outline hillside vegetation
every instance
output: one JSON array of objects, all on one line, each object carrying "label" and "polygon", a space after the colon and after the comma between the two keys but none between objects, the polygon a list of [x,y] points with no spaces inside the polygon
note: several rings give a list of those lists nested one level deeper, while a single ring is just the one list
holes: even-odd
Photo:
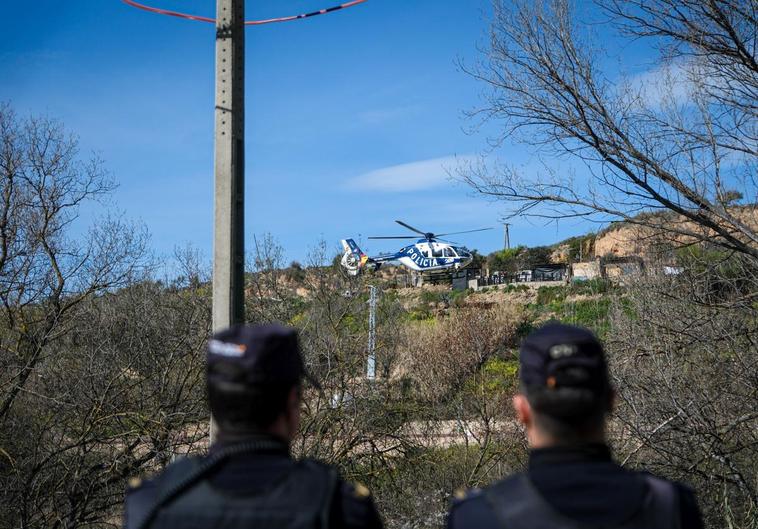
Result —
[{"label": "hillside vegetation", "polygon": [[[398,290],[385,283],[381,297],[377,354],[382,376],[373,386],[361,381],[367,317],[361,283],[379,280],[368,276],[353,282],[358,312],[345,320],[354,328],[356,371],[344,390],[361,386],[360,408],[372,401],[371,416],[354,416],[367,445],[335,458],[349,477],[370,484],[391,527],[437,527],[441,523],[450,493],[457,487],[481,486],[525,465],[525,443],[514,423],[508,402],[517,388],[517,347],[523,336],[549,319],[590,327],[605,341],[618,394],[610,434],[615,456],[629,466],[645,468],[691,485],[696,489],[709,526],[754,527],[756,459],[754,454],[758,441],[758,389],[754,375],[758,332],[756,292],[758,274],[752,262],[721,251],[694,247],[674,253],[675,262],[685,270],[678,276],[640,276],[622,287],[601,279],[586,282],[533,288],[521,283],[458,293],[441,286]],[[339,269],[321,272],[341,278]],[[305,329],[320,325],[310,319]],[[294,318],[299,325],[309,320]]]},{"label": "hillside vegetation", "polygon": [[[370,486],[389,527],[440,527],[452,492],[461,487],[482,486],[526,465],[526,446],[509,408],[510,397],[518,388],[517,345],[526,334],[550,318],[590,327],[606,342],[619,397],[611,428],[611,442],[617,458],[629,466],[646,468],[696,487],[709,527],[754,525],[758,396],[755,345],[758,336],[756,270],[750,263],[718,251],[682,253],[678,258],[686,271],[678,276],[643,276],[624,288],[601,280],[534,288],[524,284],[457,292],[442,286],[397,290],[379,276],[347,277],[322,248],[306,266],[283,267],[280,250],[271,239],[266,254],[248,274],[247,319],[252,322],[279,320],[298,327],[306,361],[325,391],[306,390],[302,429],[294,448],[295,453],[336,463],[347,478]],[[23,519],[28,527],[46,527],[63,512],[98,525],[119,520],[124,484],[129,476],[157,472],[177,454],[204,451],[207,439],[207,412],[203,399],[203,343],[208,331],[210,293],[206,274],[189,253],[185,255],[186,275],[170,285],[142,278],[116,291],[82,302],[72,323],[78,333],[61,335],[4,418],[3,450],[4,526]],[[380,288],[377,319],[377,380],[365,380],[369,283]]]},{"label": "hillside vegetation", "polygon": [[[621,288],[600,280],[551,286],[504,285],[475,292],[433,287],[398,289],[385,273],[348,277],[322,242],[303,265],[284,266],[284,249],[265,236],[255,248],[246,277],[246,322],[282,321],[297,328],[308,369],[320,379],[324,391],[305,389],[302,426],[292,451],[339,465],[346,478],[364,482],[372,489],[389,528],[440,528],[453,490],[484,485],[526,464],[526,445],[510,411],[509,399],[518,387],[517,345],[526,334],[549,318],[589,326],[605,340],[619,396],[609,438],[619,461],[689,483],[697,490],[709,527],[756,528],[757,497],[758,389],[756,345],[758,338],[758,263],[753,257],[705,244],[674,249],[670,256],[682,271],[677,275],[640,275]],[[146,231],[117,217],[103,219],[77,237],[70,229],[83,204],[105,199],[114,186],[99,160],[79,161],[76,141],[49,119],[18,120],[7,107],[0,106],[2,190],[0,215],[0,527],[48,528],[111,527],[119,525],[127,479],[160,471],[176,457],[207,450],[208,414],[204,393],[204,346],[210,332],[210,281],[206,262],[192,249],[179,250],[172,263],[174,278],[161,278],[156,271],[167,265],[150,256]],[[378,287],[376,343],[377,379],[367,380],[368,286]],[[502,255],[502,261],[520,268],[552,256],[553,248],[521,249]],[[566,244],[585,253],[585,238]]]}]

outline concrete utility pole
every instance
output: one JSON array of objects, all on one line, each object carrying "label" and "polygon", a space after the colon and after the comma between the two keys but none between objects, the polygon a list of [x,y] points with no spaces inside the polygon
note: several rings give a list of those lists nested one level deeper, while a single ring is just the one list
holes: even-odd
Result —
[{"label": "concrete utility pole", "polygon": [[216,70],[215,119],[215,188],[214,223],[213,316],[213,330],[218,330],[243,320],[244,314],[244,108],[244,0],[217,0]]},{"label": "concrete utility pole", "polygon": [[[213,331],[217,331],[244,320],[244,44],[244,0],[217,0],[216,33],[215,120],[215,171],[212,318]],[[215,436],[215,425],[211,418],[210,439],[213,443]]]},{"label": "concrete utility pole", "polygon": [[375,339],[376,341],[376,309],[377,301],[376,288],[374,285],[370,285],[369,312],[369,324],[368,347],[367,370],[366,377],[370,380],[374,380],[376,376]]}]

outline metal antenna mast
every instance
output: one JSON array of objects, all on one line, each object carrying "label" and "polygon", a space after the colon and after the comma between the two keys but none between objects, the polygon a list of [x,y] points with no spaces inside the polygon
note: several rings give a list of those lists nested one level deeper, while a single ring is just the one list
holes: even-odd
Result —
[{"label": "metal antenna mast", "polygon": [[[244,0],[217,0],[216,34],[215,111],[215,178],[214,217],[212,323],[214,332],[244,320],[244,48],[245,44],[244,25]],[[215,438],[215,424],[211,417],[210,436],[211,444]]]},{"label": "metal antenna mast", "polygon": [[377,301],[376,288],[373,284],[368,287],[370,291],[369,306],[369,323],[368,346],[367,371],[366,372],[367,379],[374,380],[376,376],[376,363],[375,352],[376,330],[376,309]]}]

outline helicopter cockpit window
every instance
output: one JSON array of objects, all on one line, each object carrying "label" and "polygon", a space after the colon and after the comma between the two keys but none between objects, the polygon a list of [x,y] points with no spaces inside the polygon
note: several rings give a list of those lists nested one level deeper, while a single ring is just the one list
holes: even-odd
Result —
[{"label": "helicopter cockpit window", "polygon": [[431,251],[429,247],[427,246],[421,248],[421,252],[424,257],[427,258],[431,257]]},{"label": "helicopter cockpit window", "polygon": [[451,248],[447,247],[445,248],[444,249],[444,257],[455,257],[455,254]]},{"label": "helicopter cockpit window", "polygon": [[442,249],[438,247],[433,247],[432,252],[432,256],[436,258],[438,257],[442,257],[443,255]]}]

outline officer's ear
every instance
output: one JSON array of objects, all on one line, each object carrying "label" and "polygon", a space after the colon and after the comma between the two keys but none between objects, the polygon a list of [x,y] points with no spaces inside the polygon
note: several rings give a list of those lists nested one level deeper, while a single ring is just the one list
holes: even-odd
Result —
[{"label": "officer's ear", "polygon": [[525,395],[518,393],[512,397],[512,402],[518,422],[528,427],[533,423],[533,416],[532,409]]},{"label": "officer's ear", "polygon": [[292,387],[289,392],[287,398],[287,411],[288,415],[299,414],[300,410],[301,400],[301,388],[299,384]]}]

